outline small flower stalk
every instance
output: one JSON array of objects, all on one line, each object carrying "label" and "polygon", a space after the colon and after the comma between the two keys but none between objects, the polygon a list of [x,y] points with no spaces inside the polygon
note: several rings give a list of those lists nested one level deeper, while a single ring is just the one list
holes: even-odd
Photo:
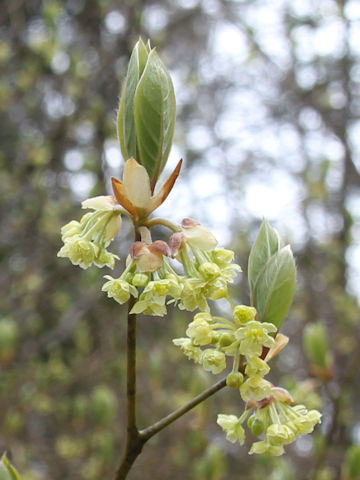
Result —
[{"label": "small flower stalk", "polygon": [[[91,198],[82,202],[82,207],[89,211],[78,221],[73,220],[61,229],[63,244],[58,254],[85,269],[92,266],[113,268],[120,257],[106,249],[121,231],[122,218],[126,217],[133,223],[136,241],[129,245],[125,268],[117,278],[106,274],[102,289],[108,297],[120,305],[131,301],[130,315],[143,314],[163,317],[170,307],[193,312],[191,321],[184,329],[184,336],[172,341],[188,358],[215,376],[226,371],[226,387],[237,390],[244,407],[242,415],[219,413],[217,421],[231,443],[245,444],[248,432],[260,438],[252,444],[249,454],[282,455],[286,446],[301,436],[311,432],[321,420],[321,414],[316,410],[309,410],[303,405],[295,405],[290,392],[270,382],[271,361],[286,345],[289,339],[279,331],[288,313],[295,292],[296,276],[295,262],[289,245],[283,245],[278,233],[265,219],[249,256],[248,275],[250,298],[248,306],[233,299],[234,283],[242,268],[234,262],[234,251],[219,246],[213,234],[196,220],[187,217],[178,223],[168,219],[150,217],[167,198],[179,176],[182,160],[159,189],[155,189],[160,174],[164,169],[171,147],[175,118],[175,98],[170,76],[153,48],[139,40],[132,53],[121,97],[118,115],[118,133],[121,150],[125,161],[122,180],[112,178],[113,195]],[[313,330],[305,335],[306,348],[313,365],[321,369],[330,369],[331,360],[326,352],[322,332]],[[214,315],[214,303],[220,299],[229,303],[231,310],[229,315]],[[159,239],[153,239],[152,228],[159,225],[167,229],[168,235]]]}]

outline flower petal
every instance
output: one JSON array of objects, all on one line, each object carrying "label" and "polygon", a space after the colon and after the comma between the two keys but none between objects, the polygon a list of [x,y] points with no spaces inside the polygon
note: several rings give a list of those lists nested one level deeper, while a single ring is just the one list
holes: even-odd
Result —
[{"label": "flower petal", "polygon": [[112,211],[116,205],[116,204],[115,200],[113,196],[109,195],[110,196],[98,196],[90,198],[82,202],[82,208],[85,209],[92,209],[98,211]]},{"label": "flower petal", "polygon": [[145,168],[137,162],[134,158],[130,158],[125,164],[123,176],[123,183],[126,197],[135,207],[147,210],[149,208],[151,196],[150,181],[149,176]]}]

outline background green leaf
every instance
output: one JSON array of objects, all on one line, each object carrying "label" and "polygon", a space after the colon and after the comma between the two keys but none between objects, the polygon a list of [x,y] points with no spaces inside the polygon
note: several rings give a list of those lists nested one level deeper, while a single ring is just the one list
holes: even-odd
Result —
[{"label": "background green leaf", "polygon": [[4,453],[0,461],[0,480],[21,480],[21,478],[17,471],[15,469],[11,464],[7,457],[6,453]]},{"label": "background green leaf", "polygon": [[327,368],[330,366],[331,360],[328,343],[326,328],[322,323],[318,322],[306,325],[303,338],[305,351],[311,363],[316,366],[320,368]]},{"label": "background green leaf", "polygon": [[254,286],[253,297],[253,303],[258,312],[258,317],[259,321],[272,323],[279,328],[286,316],[294,296],[296,281],[296,270],[294,261],[290,246],[286,246],[279,250],[276,254],[272,256],[258,276],[257,280]]}]

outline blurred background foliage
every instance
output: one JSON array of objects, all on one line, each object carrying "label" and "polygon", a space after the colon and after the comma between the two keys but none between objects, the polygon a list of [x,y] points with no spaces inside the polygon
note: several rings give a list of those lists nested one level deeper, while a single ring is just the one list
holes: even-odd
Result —
[{"label": "blurred background foliage", "polygon": [[[3,3],[0,13],[0,185],[1,219],[0,242],[0,453],[6,449],[25,480],[111,478],[120,456],[124,432],[125,310],[100,293],[104,270],[81,271],[55,255],[60,246],[60,226],[81,214],[79,206],[83,199],[109,191],[109,176],[121,174],[122,162],[115,132],[115,113],[129,55],[139,34],[157,46],[174,79],[178,108],[176,135],[169,171],[181,155],[186,160],[183,174],[161,214],[177,221],[190,215],[213,229],[220,241],[236,250],[244,273],[233,291],[239,302],[248,303],[246,280],[247,257],[263,214],[293,245],[298,266],[297,297],[283,330],[292,340],[272,368],[272,380],[288,387],[299,401],[323,410],[323,423],[314,435],[302,438],[280,459],[248,457],[247,449],[229,444],[215,422],[217,412],[241,414],[237,392],[220,392],[153,439],[146,447],[129,478],[179,479],[210,480],[290,479],[343,480],[360,478],[359,362],[360,358],[359,278],[360,274],[359,224],[360,148],[360,6],[356,0],[159,0],[12,0]],[[141,318],[139,324],[139,405],[141,426],[147,426],[211,384],[213,378],[192,365],[171,343],[171,339],[184,334],[189,316],[173,311],[168,319]],[[116,248],[125,258],[131,242],[131,229],[125,225]]]}]

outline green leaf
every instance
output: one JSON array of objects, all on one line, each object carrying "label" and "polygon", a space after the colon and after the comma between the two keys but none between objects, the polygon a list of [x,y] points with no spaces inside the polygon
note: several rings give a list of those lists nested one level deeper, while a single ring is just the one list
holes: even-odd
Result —
[{"label": "green leaf", "polygon": [[0,461],[0,480],[21,480],[21,478],[17,471],[15,469],[11,464],[7,457],[6,453],[4,453]]},{"label": "green leaf", "polygon": [[248,263],[248,279],[250,287],[251,298],[253,299],[253,294],[254,286],[258,278],[260,273],[264,268],[266,264],[275,253],[279,251],[280,247],[280,238],[277,231],[271,227],[267,220],[264,219],[256,241],[251,250]]},{"label": "green leaf", "polygon": [[258,321],[273,323],[278,329],[286,316],[290,307],[295,292],[296,278],[296,271],[294,259],[289,245],[281,249],[270,258],[258,275],[253,290],[253,304],[258,311]]},{"label": "green leaf", "polygon": [[150,44],[145,45],[141,38],[136,44],[133,50],[129,63],[128,70],[122,91],[117,119],[118,135],[122,154],[125,161],[131,157],[136,158],[136,134],[134,114],[134,110],[135,92],[140,78],[145,68],[150,50]]},{"label": "green leaf", "polygon": [[303,341],[305,351],[311,363],[317,367],[325,369],[329,367],[330,359],[328,343],[326,330],[324,325],[320,323],[312,323],[307,325],[304,330]]},{"label": "green leaf", "polygon": [[165,165],[170,152],[175,124],[176,105],[173,85],[170,77],[166,69],[154,49],[148,55],[148,60],[143,73],[137,87],[135,95],[135,122],[137,137],[137,155],[136,159],[145,167],[150,177],[153,188]]},{"label": "green leaf", "polygon": [[358,445],[352,445],[348,450],[346,454],[346,467],[348,473],[349,479],[353,479],[355,480],[359,478],[360,474],[360,446]]}]

